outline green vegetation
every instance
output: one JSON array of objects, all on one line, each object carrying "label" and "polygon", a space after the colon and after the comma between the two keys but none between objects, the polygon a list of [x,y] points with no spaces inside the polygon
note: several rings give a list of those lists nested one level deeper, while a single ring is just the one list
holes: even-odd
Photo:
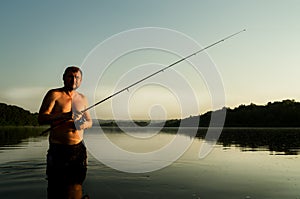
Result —
[{"label": "green vegetation", "polygon": [[[300,127],[300,103],[293,100],[284,100],[280,102],[270,102],[265,106],[252,104],[248,105],[241,105],[235,109],[226,108],[226,117],[224,126],[227,127]],[[212,112],[208,112],[199,116],[195,116],[183,119],[183,120],[187,120],[200,119],[199,126],[202,127],[208,127],[210,122]],[[166,126],[179,126],[181,121],[182,120],[171,120],[166,122]]]},{"label": "green vegetation", "polygon": [[232,110],[230,109],[227,110],[227,115],[226,119],[225,126],[230,126],[265,127],[300,127],[300,103],[293,100],[285,100],[281,102],[268,103],[266,106],[258,106],[254,104],[247,106],[242,105],[237,108]]},{"label": "green vegetation", "polygon": [[16,106],[4,104],[5,103],[0,103],[0,126],[36,126],[38,125],[38,121],[37,118],[38,114],[36,113],[31,113],[28,111]]}]

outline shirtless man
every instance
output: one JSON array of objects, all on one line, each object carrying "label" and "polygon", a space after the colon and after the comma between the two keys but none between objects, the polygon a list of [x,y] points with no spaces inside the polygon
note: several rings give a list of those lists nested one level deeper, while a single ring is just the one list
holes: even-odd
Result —
[{"label": "shirtless man", "polygon": [[82,72],[78,67],[73,66],[66,68],[66,69],[63,75],[64,87],[49,90],[44,98],[41,106],[39,112],[38,120],[40,124],[51,124],[51,129],[49,137],[49,148],[47,156],[48,195],[48,198],[81,198],[82,194],[82,184],[86,175],[86,149],[83,143],[83,135],[84,129],[90,128],[92,125],[91,117],[88,111],[81,113],[81,111],[88,107],[88,103],[86,97],[75,90],[80,86],[82,79]]}]

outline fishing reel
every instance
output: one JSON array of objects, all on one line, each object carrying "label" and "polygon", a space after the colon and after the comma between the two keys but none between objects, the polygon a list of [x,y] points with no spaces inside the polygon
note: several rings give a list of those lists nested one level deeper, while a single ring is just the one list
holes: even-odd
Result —
[{"label": "fishing reel", "polygon": [[74,122],[76,129],[80,130],[80,126],[85,123],[83,122],[86,122],[86,118],[83,116],[77,120],[74,121]]},{"label": "fishing reel", "polygon": [[80,119],[75,122],[78,123],[80,125],[84,123],[85,121],[86,123],[86,121],[85,117],[81,117]]}]

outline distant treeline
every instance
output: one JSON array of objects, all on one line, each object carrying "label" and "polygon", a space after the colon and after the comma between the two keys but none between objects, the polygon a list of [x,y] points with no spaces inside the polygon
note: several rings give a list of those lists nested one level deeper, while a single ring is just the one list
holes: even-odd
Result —
[{"label": "distant treeline", "polygon": [[[284,100],[280,102],[270,102],[266,105],[256,105],[252,103],[249,105],[241,105],[238,107],[233,109],[229,108],[224,108],[226,111],[226,116],[224,126],[227,127],[300,127],[300,102],[296,102],[293,100]],[[17,126],[34,126],[38,125],[37,117],[38,113],[31,113],[28,111],[16,106],[7,105],[3,103],[0,103],[0,126],[6,126],[10,125]],[[215,113],[220,110],[213,112],[211,111],[204,114],[187,118],[170,120],[166,121],[163,125],[157,122],[150,125],[154,126],[177,127],[185,123],[193,123],[188,121],[199,121],[198,126],[203,127],[209,127],[212,113]],[[123,126],[134,126],[132,122],[123,121],[121,122],[116,122],[112,120],[99,120],[101,126],[110,126],[116,127],[121,124]],[[134,124],[141,126],[146,126],[150,123],[147,121],[135,121]]]},{"label": "distant treeline", "polygon": [[[241,105],[235,109],[226,108],[226,117],[224,125],[226,127],[300,127],[300,103],[293,100],[284,100],[280,102],[270,102],[266,105],[256,105],[252,103],[249,105]],[[200,118],[199,126],[204,127],[208,127],[211,119],[212,112],[207,112],[205,114],[184,119],[184,120],[199,119]],[[174,121],[167,121],[166,126],[170,125],[174,125]],[[178,124],[181,121],[177,121]]]},{"label": "distant treeline", "polygon": [[[223,108],[222,111],[226,111],[226,115],[224,123],[224,127],[300,127],[300,103],[293,100],[284,100],[280,102],[270,102],[266,105],[256,105],[252,103],[249,105],[241,105],[238,107],[233,109],[229,108]],[[222,110],[218,110],[213,112],[211,111],[201,115],[188,117],[183,119],[175,119],[164,122],[164,124],[156,122],[149,125],[154,127],[156,126],[173,127],[186,126],[190,127],[191,125],[196,126],[202,127],[215,126],[219,126],[219,124],[210,124],[211,120],[211,115],[216,112],[215,116],[218,117],[217,111],[218,112]],[[125,126],[132,126],[132,122],[121,121],[116,122],[112,120],[99,120],[101,126],[110,126],[117,127],[118,125]],[[134,121],[135,125],[146,126],[150,123],[146,121]]]},{"label": "distant treeline", "polygon": [[[280,102],[270,102],[266,105],[256,105],[252,103],[249,105],[241,105],[238,107],[233,109],[229,108],[223,108],[222,110],[226,112],[226,117],[224,123],[224,127],[300,127],[300,103],[293,100],[284,100]],[[169,120],[165,122],[164,126],[167,127],[190,126],[193,124],[193,126],[197,126],[197,121],[199,121],[198,126],[200,127],[217,126],[221,126],[218,124],[210,124],[211,120],[211,115],[220,111],[222,111],[218,110],[214,112],[210,111],[202,115],[192,116],[188,118],[180,119]],[[218,118],[218,113],[214,115]]]},{"label": "distant treeline", "polygon": [[235,109],[231,110],[232,109],[227,109],[227,113],[225,125],[228,126],[237,126],[237,127],[241,126],[262,127],[300,127],[300,103],[293,100],[284,100],[281,102],[276,102],[272,103],[270,102],[264,106],[258,106],[254,104],[250,104],[249,106],[242,105]]},{"label": "distant treeline", "polygon": [[22,108],[16,106],[4,104],[5,103],[0,103],[0,126],[34,126],[38,125],[38,121],[37,118],[38,114],[36,113],[30,113],[30,111],[25,110]]}]

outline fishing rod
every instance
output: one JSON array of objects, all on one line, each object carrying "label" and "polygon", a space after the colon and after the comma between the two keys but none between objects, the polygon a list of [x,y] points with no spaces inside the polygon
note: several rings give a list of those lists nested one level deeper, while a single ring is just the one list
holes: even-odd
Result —
[{"label": "fishing rod", "polygon": [[127,91],[132,87],[142,82],[159,73],[164,71],[181,62],[209,48],[234,36],[241,33],[242,32],[246,31],[246,29],[244,29],[240,31],[228,36],[224,38],[197,51],[185,57],[180,59],[169,65],[155,72],[128,86],[122,89],[107,97],[96,103],[85,109],[80,112],[83,113],[92,108],[115,96],[125,91]]},{"label": "fishing rod", "polygon": [[[90,106],[79,112],[82,114],[87,111],[100,104],[117,95],[125,91],[127,91],[132,87],[152,77],[153,76],[157,75],[157,74],[166,70],[183,61],[191,57],[196,55],[201,52],[218,44],[224,41],[241,33],[245,31],[246,31],[246,29],[242,29],[244,30],[239,31],[224,38],[205,47],[187,56],[182,58],[167,66],[141,79],[122,89],[105,98]],[[56,126],[48,128],[40,134],[45,134],[45,133],[62,124],[68,120],[63,120],[63,121],[57,124]]]}]

